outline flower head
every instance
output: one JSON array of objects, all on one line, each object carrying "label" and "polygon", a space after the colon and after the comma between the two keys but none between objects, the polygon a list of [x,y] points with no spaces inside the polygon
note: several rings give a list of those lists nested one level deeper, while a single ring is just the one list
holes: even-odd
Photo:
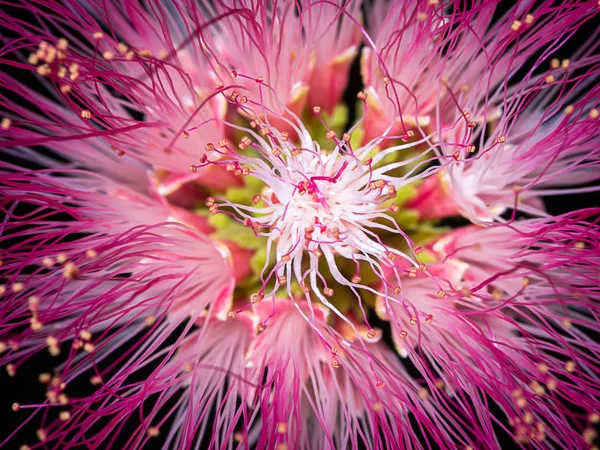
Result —
[{"label": "flower head", "polygon": [[[15,40],[0,50],[2,73],[0,164],[0,362],[17,381],[35,361],[43,389],[37,401],[14,399],[13,411],[24,416],[24,431],[10,430],[0,445],[25,440],[26,448],[144,448],[154,442],[166,448],[461,448],[593,448],[600,405],[597,389],[600,367],[595,335],[598,331],[600,244],[597,207],[552,215],[545,206],[550,195],[595,192],[598,175],[598,61],[594,35],[567,59],[554,59],[554,53],[600,11],[595,2],[520,2],[506,7],[496,2],[316,1],[120,2],[92,0],[84,5],[69,0],[52,5],[24,2],[34,20],[2,16],[0,23]],[[360,64],[364,90],[354,83],[354,61]],[[342,103],[354,89],[356,105]],[[48,353],[52,363],[36,356]]]}]

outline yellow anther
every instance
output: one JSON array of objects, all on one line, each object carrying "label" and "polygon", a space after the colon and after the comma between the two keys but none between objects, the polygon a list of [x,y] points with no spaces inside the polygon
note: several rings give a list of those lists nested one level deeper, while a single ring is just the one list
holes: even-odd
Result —
[{"label": "yellow anther", "polygon": [[33,318],[31,319],[30,320],[30,325],[32,330],[34,331],[38,331],[42,328],[43,324],[37,318]]},{"label": "yellow anther", "polygon": [[513,21],[513,22],[511,26],[511,29],[516,32],[517,31],[520,29],[522,24],[521,21],[517,20]]},{"label": "yellow anther", "polygon": [[40,441],[45,441],[47,438],[47,432],[43,429],[41,428],[37,430],[36,433],[37,436]]},{"label": "yellow anther", "polygon": [[95,32],[93,35],[93,39],[98,40],[99,40],[103,39],[104,35],[102,32]]},{"label": "yellow anther", "polygon": [[158,437],[160,433],[160,432],[159,428],[155,427],[151,427],[149,428],[148,428],[147,432],[150,437]]},{"label": "yellow anther", "polygon": [[45,384],[49,383],[52,377],[51,377],[50,373],[42,373],[38,375],[38,380],[41,384]]},{"label": "yellow anther", "polygon": [[565,364],[565,370],[570,373],[573,373],[575,370],[575,366],[576,368],[575,362],[571,360],[568,360]]},{"label": "yellow anther", "polygon": [[91,113],[90,111],[86,109],[81,111],[81,117],[87,119],[91,118]]},{"label": "yellow anther", "polygon": [[6,130],[10,129],[12,122],[12,120],[8,118],[3,118],[1,122],[0,123],[0,128]]},{"label": "yellow anther", "polygon": [[79,277],[79,270],[78,266],[74,263],[70,262],[65,265],[65,266],[63,274],[64,277],[71,280],[76,279]]},{"label": "yellow anther", "polygon": [[6,369],[7,373],[10,377],[14,377],[16,374],[16,367],[15,365],[11,363],[6,366]]}]

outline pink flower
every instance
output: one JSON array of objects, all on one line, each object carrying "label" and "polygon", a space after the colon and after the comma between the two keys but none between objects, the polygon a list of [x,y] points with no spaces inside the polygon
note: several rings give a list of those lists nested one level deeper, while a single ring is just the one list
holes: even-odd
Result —
[{"label": "pink flower", "polygon": [[[22,425],[0,436],[0,446],[24,444],[22,448],[145,448],[157,444],[165,448],[325,449],[350,448],[592,448],[600,419],[598,334],[600,250],[598,207],[552,216],[544,204],[553,195],[598,191],[598,59],[594,34],[567,60],[554,59],[554,53],[599,13],[595,2],[500,4],[489,0],[469,6],[460,2],[307,1],[124,2],[92,0],[84,5],[67,0],[63,4],[24,2],[31,19],[3,14],[0,24],[13,39],[0,50],[2,63],[0,197],[0,362],[10,377],[4,389]],[[15,386],[31,369],[37,371],[46,394],[31,402]],[[438,220],[462,215],[470,224],[450,229]],[[352,67],[359,58],[365,90],[357,90]],[[342,124],[345,110],[357,106],[358,120]],[[354,89],[358,104],[344,105],[343,96]]]}]

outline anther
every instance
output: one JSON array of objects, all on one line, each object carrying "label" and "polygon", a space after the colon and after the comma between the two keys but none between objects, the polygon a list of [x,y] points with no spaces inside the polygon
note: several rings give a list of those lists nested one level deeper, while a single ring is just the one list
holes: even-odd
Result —
[{"label": "anther", "polygon": [[144,324],[147,326],[151,326],[155,323],[156,319],[156,317],[152,315],[148,316],[144,319]]},{"label": "anther", "polygon": [[70,262],[65,265],[65,266],[63,274],[64,277],[71,280],[76,279],[79,277],[79,269],[75,263],[71,262]]},{"label": "anther", "polygon": [[511,26],[511,29],[516,32],[517,31],[519,30],[522,24],[521,21],[517,20],[513,21],[513,22]]},{"label": "anther", "polygon": [[324,295],[328,297],[332,297],[334,293],[334,290],[331,288],[327,287],[323,289],[323,291]]},{"label": "anther", "polygon": [[571,360],[568,360],[565,364],[565,370],[570,373],[573,373],[575,370],[575,362]]},{"label": "anther", "polygon": [[47,438],[47,432],[43,429],[41,428],[36,431],[36,435],[40,441],[45,441]]}]

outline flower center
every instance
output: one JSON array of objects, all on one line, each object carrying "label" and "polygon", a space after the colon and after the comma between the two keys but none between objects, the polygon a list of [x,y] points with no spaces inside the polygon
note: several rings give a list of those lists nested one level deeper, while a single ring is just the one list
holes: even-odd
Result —
[{"label": "flower center", "polygon": [[[408,163],[404,161],[384,164],[384,157],[400,150],[401,145],[382,152],[376,152],[376,144],[369,144],[354,150],[348,132],[339,140],[331,129],[327,134],[333,150],[324,152],[299,119],[288,120],[287,124],[295,139],[289,140],[289,133],[271,125],[268,120],[254,116],[250,122],[251,128],[229,125],[248,134],[240,139],[239,150],[235,152],[228,141],[220,141],[218,149],[213,145],[207,146],[208,154],[202,157],[200,166],[192,166],[192,170],[214,163],[240,176],[250,176],[260,180],[265,187],[252,198],[253,206],[236,203],[225,197],[209,197],[206,203],[212,215],[224,213],[253,230],[254,234],[267,239],[267,259],[260,277],[263,284],[253,299],[259,301],[283,288],[292,297],[291,285],[296,281],[307,296],[310,291],[326,304],[330,304],[325,297],[333,297],[333,283],[350,288],[360,301],[356,288],[366,289],[377,295],[386,295],[361,282],[361,267],[366,267],[380,280],[395,279],[384,274],[394,274],[397,282],[387,287],[397,290],[400,283],[400,271],[420,266],[415,260],[419,250],[391,215],[400,209],[395,202],[398,188],[409,183],[408,177],[391,177],[388,172]],[[396,238],[393,247],[386,245],[380,235],[387,233],[403,238],[405,251],[398,250]],[[338,267],[340,257],[351,262],[352,271]],[[405,260],[405,264],[398,264],[397,257]],[[326,276],[319,270],[327,267]],[[323,257],[325,264],[318,262]]]}]

